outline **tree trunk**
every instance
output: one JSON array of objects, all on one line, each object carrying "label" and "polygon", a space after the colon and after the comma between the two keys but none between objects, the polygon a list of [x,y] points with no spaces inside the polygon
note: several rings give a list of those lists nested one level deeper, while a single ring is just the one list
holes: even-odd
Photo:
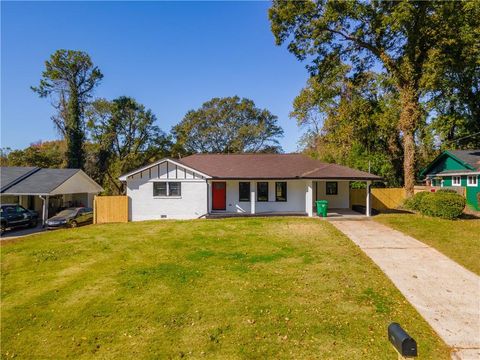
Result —
[{"label": "tree trunk", "polygon": [[403,137],[404,159],[404,186],[406,191],[407,197],[411,197],[414,193],[415,177],[415,162],[416,158],[415,153],[416,149],[415,140],[415,134],[421,115],[420,107],[417,92],[414,86],[408,85],[401,88],[400,95],[402,107],[400,115],[399,127],[402,132]]},{"label": "tree trunk", "polygon": [[68,101],[67,122],[65,125],[67,148],[67,168],[74,168],[83,169],[84,165],[84,151],[83,149],[84,133],[82,126],[80,108],[78,93],[78,88],[74,85],[70,85],[70,92]]},{"label": "tree trunk", "polygon": [[415,177],[415,143],[414,132],[410,131],[406,132],[404,130],[403,137],[404,157],[404,161],[403,165],[404,169],[404,186],[406,191],[407,197],[411,197],[414,193]]},{"label": "tree trunk", "polygon": [[115,194],[114,192],[113,195],[123,195],[125,194],[123,186],[123,184],[118,185],[116,179],[111,175],[109,171],[106,171],[106,174],[110,181],[116,189],[117,190]]}]

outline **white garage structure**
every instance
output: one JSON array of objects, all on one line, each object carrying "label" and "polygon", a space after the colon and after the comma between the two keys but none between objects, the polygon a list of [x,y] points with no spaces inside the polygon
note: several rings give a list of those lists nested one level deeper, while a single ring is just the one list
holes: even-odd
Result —
[{"label": "white garage structure", "polygon": [[34,167],[0,167],[1,180],[0,187],[0,200],[2,204],[6,204],[17,203],[28,209],[38,211],[44,223],[48,217],[52,216],[57,212],[63,208],[80,206],[93,207],[93,197],[104,189],[80,169],[50,169]]},{"label": "white garage structure", "polygon": [[[314,204],[316,200],[327,200],[331,209],[350,209],[350,181],[365,181],[369,190],[371,182],[381,180],[378,176],[339,165],[323,163],[301,154],[197,154],[180,159],[164,159],[121,176],[120,180],[125,183],[129,200],[129,219],[132,221],[169,218],[176,219],[191,219],[219,215],[286,215],[290,214],[310,216],[314,216]],[[370,191],[367,191],[367,215],[370,215]]]}]

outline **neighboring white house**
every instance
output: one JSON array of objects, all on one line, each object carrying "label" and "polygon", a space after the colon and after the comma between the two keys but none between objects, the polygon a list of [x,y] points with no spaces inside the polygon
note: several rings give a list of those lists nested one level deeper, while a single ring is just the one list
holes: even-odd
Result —
[{"label": "neighboring white house", "polygon": [[381,180],[378,176],[343,166],[321,162],[300,154],[197,154],[177,160],[166,158],[121,176],[120,180],[125,183],[129,200],[129,220],[134,221],[156,219],[191,219],[204,217],[214,214],[292,214],[312,216],[315,200],[328,200],[330,208],[345,209],[350,207],[349,201],[350,181],[365,181],[367,185],[367,215],[370,215],[370,181]]},{"label": "neighboring white house", "polygon": [[44,223],[48,217],[54,215],[59,210],[66,207],[78,206],[93,207],[93,197],[104,189],[80,169],[57,169],[33,167],[0,167],[0,200],[2,204],[13,203],[19,204],[28,209],[38,211]]}]

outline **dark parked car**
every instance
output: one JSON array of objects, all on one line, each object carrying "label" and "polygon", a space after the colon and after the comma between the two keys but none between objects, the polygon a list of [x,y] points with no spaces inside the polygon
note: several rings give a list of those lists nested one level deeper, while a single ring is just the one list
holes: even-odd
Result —
[{"label": "dark parked car", "polygon": [[26,226],[33,227],[37,226],[38,220],[38,213],[34,211],[26,209],[18,204],[2,204],[0,208],[0,218],[1,226],[0,230],[1,234],[9,228],[11,229],[19,227],[24,227]]},{"label": "dark parked car", "polygon": [[75,208],[68,208],[60,212],[46,221],[47,229],[54,229],[64,227],[70,227],[74,228],[80,225],[91,223],[93,222],[93,211],[91,208],[81,207]]}]

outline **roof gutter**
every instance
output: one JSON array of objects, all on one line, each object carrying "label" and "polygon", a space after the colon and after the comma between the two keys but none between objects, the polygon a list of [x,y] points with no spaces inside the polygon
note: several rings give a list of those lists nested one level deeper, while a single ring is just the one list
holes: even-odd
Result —
[{"label": "roof gutter", "polygon": [[44,196],[48,196],[52,194],[48,193],[8,193],[10,192],[3,193],[2,191],[2,195],[19,196],[40,196],[38,197]]},{"label": "roof gutter", "polygon": [[295,177],[213,177],[206,180],[252,180],[250,181],[259,180],[326,180],[326,181],[330,180],[335,181],[333,180],[354,181],[380,181],[384,180],[380,177],[374,176],[376,177],[340,177],[342,176],[334,177],[301,177],[297,176]]},{"label": "roof gutter", "polygon": [[444,173],[428,174],[424,177],[443,177],[450,176],[473,175],[480,175],[480,171],[463,172],[459,171],[461,172]]}]

